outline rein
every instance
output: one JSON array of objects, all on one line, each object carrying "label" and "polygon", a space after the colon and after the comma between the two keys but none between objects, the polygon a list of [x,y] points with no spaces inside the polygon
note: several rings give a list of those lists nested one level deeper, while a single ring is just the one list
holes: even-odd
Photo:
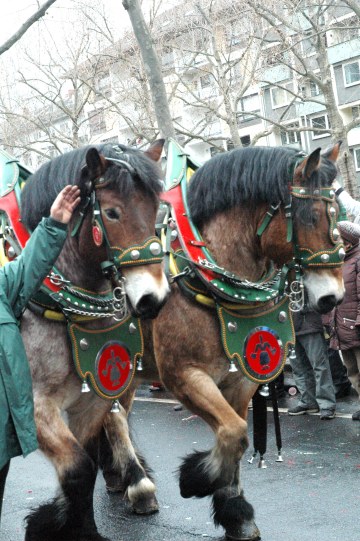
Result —
[{"label": "rein", "polygon": [[[88,212],[92,212],[92,233],[94,244],[98,247],[105,245],[107,256],[105,260],[100,264],[104,277],[110,280],[116,285],[111,295],[101,296],[94,294],[84,293],[56,273],[63,285],[64,292],[58,294],[55,301],[60,305],[65,313],[71,313],[91,318],[112,317],[119,322],[125,318],[128,312],[126,304],[126,296],[124,286],[125,279],[122,274],[122,269],[141,265],[158,264],[162,262],[164,256],[159,238],[155,235],[147,238],[142,244],[135,244],[125,248],[111,245],[102,217],[100,201],[97,196],[97,190],[105,188],[110,182],[100,176],[92,181],[92,188],[80,210],[78,218],[71,232],[71,238],[79,235],[85,218]],[[137,174],[135,168],[126,161],[113,158],[105,157],[106,160],[123,166],[133,176]]]},{"label": "rein", "polygon": [[[304,290],[302,278],[303,270],[309,268],[332,268],[341,266],[345,257],[345,253],[336,224],[335,193],[331,187],[324,187],[316,189],[300,186],[290,186],[287,200],[270,206],[257,230],[257,236],[261,237],[282,205],[285,210],[287,235],[286,240],[293,244],[293,259],[276,272],[273,266],[257,283],[245,280],[219,266],[207,248],[198,230],[189,217],[187,198],[188,178],[193,171],[185,171],[178,184],[163,195],[162,199],[170,204],[163,225],[167,233],[163,235],[163,244],[167,265],[172,267],[172,280],[184,284],[192,274],[203,282],[217,303],[232,302],[240,311],[243,305],[269,302],[285,295],[289,296],[291,311],[299,311],[304,305]],[[329,236],[334,248],[315,252],[299,245],[294,226],[294,212],[292,202],[294,198],[302,199],[323,200],[326,204],[326,211],[329,223]],[[298,153],[291,169],[292,178],[299,162],[303,160],[304,155]],[[168,223],[176,224],[177,229],[171,229]],[[289,282],[290,274],[294,278]],[[204,304],[212,304],[206,300]]]},{"label": "rein", "polygon": [[[49,319],[60,321],[68,319],[79,321],[113,317],[117,321],[122,321],[127,315],[126,297],[124,287],[124,278],[121,272],[123,268],[128,268],[133,266],[160,263],[164,260],[161,243],[157,236],[148,237],[141,245],[134,245],[124,248],[111,245],[102,219],[100,203],[96,195],[97,190],[105,187],[110,183],[102,177],[93,180],[91,190],[80,207],[78,218],[70,234],[73,238],[79,234],[85,218],[88,212],[92,211],[92,230],[94,243],[98,247],[105,243],[107,256],[101,264],[103,275],[115,285],[113,291],[99,293],[83,290],[70,282],[54,267],[49,275],[43,282],[38,293],[30,302],[29,307],[35,312]],[[19,211],[20,186],[18,177],[15,173],[9,190],[2,193],[0,198],[1,224],[3,243],[9,245],[5,253],[4,247],[0,252],[0,263],[5,264],[9,258],[16,257],[21,251],[29,237],[29,233],[21,221]],[[132,176],[137,174],[133,166],[125,160],[106,157],[105,159],[125,167]],[[24,182],[30,172],[26,172]]]},{"label": "rein", "polygon": [[[113,275],[119,278],[120,270],[125,267],[161,263],[164,256],[159,238],[155,235],[148,238],[141,244],[133,245],[126,248],[111,245],[102,219],[100,202],[97,196],[97,190],[105,187],[110,183],[101,176],[92,182],[92,188],[87,197],[72,231],[70,236],[74,237],[78,235],[88,211],[92,210],[92,229],[94,244],[99,247],[105,243],[107,254],[107,259],[101,265],[104,274],[107,278]],[[132,176],[136,175],[136,171],[127,161],[106,157],[104,159],[124,166]]]},{"label": "rein", "polygon": [[[290,300],[290,309],[296,312],[301,310],[304,305],[304,289],[302,281],[302,274],[304,269],[311,268],[333,268],[340,267],[343,263],[345,256],[345,252],[343,244],[339,242],[340,234],[336,226],[335,191],[330,187],[326,187],[318,188],[313,190],[307,187],[299,186],[290,186],[289,200],[285,205],[285,214],[287,222],[287,241],[293,243],[294,253],[292,261],[283,266],[283,271],[287,276],[292,270],[295,277],[290,284],[290,292],[288,293]],[[332,249],[313,252],[309,248],[300,247],[297,240],[295,229],[293,226],[293,215],[292,198],[304,199],[321,200],[326,203],[326,211],[329,223],[329,237],[334,246]],[[260,238],[270,223],[276,212],[281,207],[281,201],[276,205],[271,205],[257,231],[257,234]]]},{"label": "rein", "polygon": [[[316,188],[289,186],[288,196],[284,200],[270,206],[256,231],[257,236],[261,237],[280,208],[284,208],[286,224],[286,241],[292,243],[293,255],[290,261],[279,270],[272,265],[261,279],[255,282],[244,279],[218,265],[191,219],[187,199],[188,180],[196,169],[178,145],[173,141],[169,148],[170,156],[169,162],[181,173],[173,176],[176,180],[162,196],[166,210],[163,222],[159,227],[162,237],[166,271],[172,282],[176,282],[182,294],[209,308],[216,310],[223,348],[229,362],[229,372],[236,372],[239,367],[246,377],[259,384],[267,384],[275,379],[283,369],[291,344],[295,344],[295,334],[291,313],[301,310],[304,305],[303,270],[313,268],[334,268],[342,265],[345,253],[336,224],[335,192],[329,187]],[[294,224],[293,198],[319,200],[326,202],[326,212],[329,224],[329,238],[334,247],[316,252],[299,245]],[[305,155],[297,153],[289,168],[289,177],[292,181],[296,168]]]}]

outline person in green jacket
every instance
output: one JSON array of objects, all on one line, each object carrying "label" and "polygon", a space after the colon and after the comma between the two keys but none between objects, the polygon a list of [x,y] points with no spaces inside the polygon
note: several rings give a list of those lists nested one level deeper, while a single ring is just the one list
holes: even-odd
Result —
[{"label": "person in green jacket", "polygon": [[39,287],[41,283],[51,269],[59,254],[66,238],[66,229],[74,210],[80,201],[80,189],[76,186],[68,185],[58,195],[52,205],[49,217],[43,218],[34,231],[21,254],[13,261],[0,268],[0,521],[4,489],[11,458],[21,455],[25,456],[38,448],[33,403],[31,375],[19,327],[19,320],[29,300]]}]

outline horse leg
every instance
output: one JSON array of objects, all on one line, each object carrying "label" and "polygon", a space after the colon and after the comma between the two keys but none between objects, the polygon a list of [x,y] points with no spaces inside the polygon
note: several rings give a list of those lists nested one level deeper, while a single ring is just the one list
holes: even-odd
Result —
[{"label": "horse leg", "polygon": [[104,432],[101,439],[100,452],[100,465],[103,469],[104,477],[106,481],[110,483],[111,491],[115,489],[121,489],[125,490],[133,511],[137,514],[151,514],[157,512],[159,508],[155,494],[156,488],[144,459],[135,451],[130,438],[126,412],[122,407],[119,414],[108,413],[103,424]]},{"label": "horse leg", "polygon": [[245,499],[243,490],[241,490],[239,477],[240,469],[240,464],[238,464],[236,473],[235,473],[233,482],[229,486],[216,490],[213,495],[212,508],[213,506],[213,518],[216,526],[222,526],[225,530],[227,539],[239,541],[254,541],[260,539],[260,533],[254,521],[254,510],[250,503]]},{"label": "horse leg", "polygon": [[[245,500],[243,492],[239,490],[238,476],[239,462],[248,445],[246,414],[242,417],[232,408],[209,375],[200,369],[190,368],[180,374],[176,373],[176,388],[173,378],[168,379],[163,374],[163,380],[166,385],[186,407],[203,418],[212,428],[216,437],[216,443],[212,450],[208,451],[195,452],[187,456],[180,467],[180,490],[183,497],[188,498],[193,496],[202,497],[213,494],[214,521],[216,525],[220,524],[224,527],[229,538],[241,540],[255,540],[259,538],[259,531],[254,521],[254,511],[252,505]],[[244,387],[242,402],[247,405],[256,387]]]},{"label": "horse leg", "polygon": [[[118,460],[114,460],[113,450],[103,426],[100,434],[99,457],[99,466],[102,471],[103,476],[106,483],[106,489],[110,492],[121,492],[125,493],[127,488],[124,477],[125,466],[128,460],[129,454],[126,437],[127,431],[125,433],[125,438],[122,432],[122,426],[127,422],[126,418],[131,408],[135,396],[136,388],[132,386],[122,395],[120,401],[123,408],[118,414],[124,417],[123,422],[119,422],[117,427],[113,427],[114,435],[118,430],[118,437],[116,443]],[[109,421],[114,420],[110,418]]]},{"label": "horse leg", "polygon": [[[239,541],[252,540],[260,538],[260,533],[253,519],[254,512],[252,507],[247,501],[244,496],[244,492],[241,488],[240,479],[240,471],[241,465],[239,461],[232,482],[226,487],[217,490],[213,495],[213,515],[214,521],[217,526],[221,525],[225,530],[227,539]],[[225,382],[223,393],[224,397],[227,401],[238,413],[242,418],[247,419],[248,411],[248,404],[251,394],[255,391],[257,386],[255,386],[248,381],[243,379],[240,384],[233,384],[230,378],[230,382]]]},{"label": "horse leg", "polygon": [[93,503],[93,493],[96,476],[96,468],[94,462],[77,440],[61,418],[60,411],[56,404],[48,397],[35,397],[35,414],[40,448],[51,461],[56,469],[61,489],[61,493],[50,502],[42,505],[29,514],[26,519],[27,523],[25,541],[109,541],[97,532],[94,518]]}]

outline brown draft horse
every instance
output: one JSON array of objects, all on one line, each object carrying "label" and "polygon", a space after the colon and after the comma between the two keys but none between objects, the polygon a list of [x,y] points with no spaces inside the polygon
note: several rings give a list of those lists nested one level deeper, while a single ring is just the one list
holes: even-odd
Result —
[{"label": "brown draft horse", "polygon": [[[327,189],[331,202],[319,196],[322,189],[331,187],[337,173],[336,162],[340,147],[339,143],[322,154],[318,148],[308,156],[299,157],[295,149],[256,147],[236,150],[216,156],[197,170],[191,179],[188,194],[188,206],[191,219],[199,229],[203,241],[219,267],[245,280],[255,283],[261,281],[272,262],[278,267],[293,261],[296,247],[308,255],[317,254],[318,263],[312,266],[301,263],[306,300],[309,307],[324,314],[342,300],[344,292],[341,267],[342,247],[335,224],[337,206],[331,190]],[[154,353],[162,382],[185,407],[202,418],[214,430],[215,442],[213,449],[188,455],[179,468],[180,493],[184,498],[212,496],[214,522],[225,529],[227,538],[244,541],[259,539],[260,534],[255,524],[253,506],[245,499],[240,480],[240,461],[248,445],[247,425],[248,405],[258,386],[239,371],[231,370],[220,339],[219,323],[215,310],[196,302],[184,294],[178,280],[173,282],[170,298],[151,324],[154,351],[148,351],[144,358],[144,375],[150,379]],[[108,415],[104,424],[107,440],[103,441],[103,464],[113,490],[124,480],[130,500],[136,506],[136,501],[145,501],[149,496],[149,483],[132,474],[135,453],[127,434],[126,415]],[[260,237],[257,233],[271,206],[272,218]],[[300,186],[298,195],[304,192],[305,196],[293,197],[289,213],[289,189]],[[339,257],[335,266],[322,265],[335,250]],[[294,227],[293,241],[286,240],[289,215]],[[129,391],[122,399],[125,408],[130,409],[133,396]],[[114,463],[109,456],[112,447],[115,459]],[[215,297],[215,302],[221,304],[222,300]],[[125,438],[120,434],[125,429]]]},{"label": "brown draft horse", "polygon": [[[127,305],[136,317],[154,318],[168,297],[169,287],[160,260],[123,268],[121,277],[115,272],[110,273],[109,268],[116,271],[115,257],[111,252],[115,246],[118,254],[130,253],[130,260],[142,257],[141,246],[154,237],[156,217],[161,189],[159,161],[164,141],[159,139],[145,152],[118,145],[102,145],[82,148],[63,155],[45,164],[27,180],[21,196],[21,219],[31,231],[43,216],[48,215],[50,206],[56,195],[65,184],[74,183],[80,185],[82,201],[71,222],[67,239],[56,265],[57,280],[73,294],[79,295],[79,300],[66,308],[67,318],[84,315],[83,325],[92,331],[107,327],[116,320],[106,317],[106,309],[117,318],[125,306],[119,306],[126,294]],[[99,541],[105,539],[96,530],[93,508],[93,491],[97,470],[97,442],[103,423],[112,403],[91,392],[82,392],[82,383],[75,371],[66,326],[55,320],[42,317],[41,304],[34,301],[31,310],[26,310],[21,323],[21,330],[31,367],[35,407],[35,414],[40,448],[55,467],[59,482],[59,494],[51,501],[34,510],[27,518],[26,541]],[[97,303],[99,293],[110,290],[114,287],[114,298],[112,304]],[[132,474],[144,476],[142,464],[135,457],[132,466]],[[98,226],[100,218],[104,228],[100,230]],[[105,314],[102,319],[97,316],[99,311]],[[109,257],[113,264],[108,267]],[[65,423],[63,412],[68,417]],[[85,313],[81,306],[87,306]],[[158,247],[155,241],[155,253]]]}]

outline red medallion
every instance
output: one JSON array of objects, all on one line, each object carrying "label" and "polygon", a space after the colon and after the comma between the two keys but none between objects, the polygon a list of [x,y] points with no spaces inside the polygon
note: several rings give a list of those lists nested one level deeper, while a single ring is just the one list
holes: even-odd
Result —
[{"label": "red medallion", "polygon": [[96,375],[99,386],[111,395],[117,394],[122,387],[127,383],[132,367],[129,352],[125,345],[118,342],[108,342],[98,353],[96,361]]},{"label": "red medallion", "polygon": [[101,228],[97,221],[96,220],[92,227],[93,240],[94,240],[95,245],[99,247],[102,245],[103,241],[103,233]]},{"label": "red medallion", "polygon": [[274,371],[278,366],[282,357],[282,348],[276,335],[271,330],[266,327],[256,329],[248,335],[245,345],[244,352],[248,366],[253,373],[259,375],[266,375]]}]

